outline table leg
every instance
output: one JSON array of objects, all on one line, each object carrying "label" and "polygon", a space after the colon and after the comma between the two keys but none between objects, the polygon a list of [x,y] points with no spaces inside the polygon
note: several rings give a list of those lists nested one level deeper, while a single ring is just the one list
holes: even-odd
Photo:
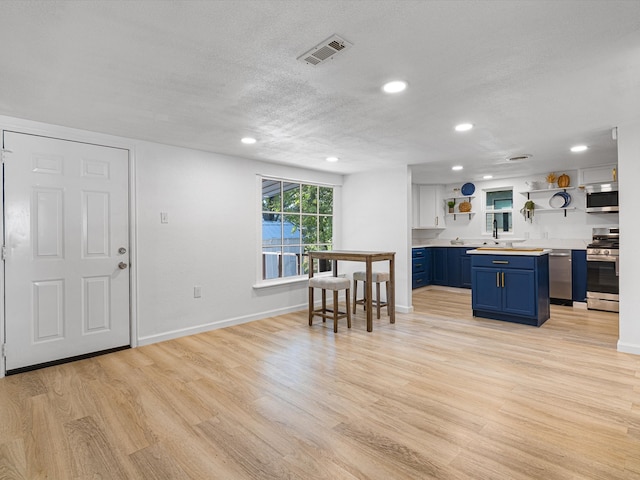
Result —
[{"label": "table leg", "polygon": [[372,262],[370,258],[367,258],[366,263],[366,282],[365,286],[366,290],[366,307],[367,329],[368,333],[372,331],[373,314],[373,304],[372,299],[373,295],[372,282]]},{"label": "table leg", "polygon": [[389,261],[390,282],[390,288],[389,297],[387,300],[389,305],[389,309],[390,323],[395,323],[395,258],[394,260],[395,255],[393,255]]}]

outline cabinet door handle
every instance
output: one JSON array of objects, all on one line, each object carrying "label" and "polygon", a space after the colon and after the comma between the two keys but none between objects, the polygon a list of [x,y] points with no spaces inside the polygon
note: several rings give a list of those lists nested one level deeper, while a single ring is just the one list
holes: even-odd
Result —
[{"label": "cabinet door handle", "polygon": [[505,285],[505,274],[506,273],[502,272],[502,285],[503,289]]},{"label": "cabinet door handle", "polygon": [[496,272],[496,287],[500,288],[500,276],[499,278],[500,273],[498,272]]},{"label": "cabinet door handle", "polygon": [[436,216],[435,219],[435,225],[438,226],[438,216]]},{"label": "cabinet door handle", "polygon": [[509,261],[501,260],[493,260],[492,263],[495,264],[509,264]]}]

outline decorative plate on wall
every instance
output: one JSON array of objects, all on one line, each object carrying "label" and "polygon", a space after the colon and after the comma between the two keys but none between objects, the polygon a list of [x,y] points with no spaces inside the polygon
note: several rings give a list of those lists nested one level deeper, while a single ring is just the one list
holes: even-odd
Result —
[{"label": "decorative plate on wall", "polygon": [[465,183],[461,188],[461,192],[463,196],[468,196],[472,195],[475,191],[475,185],[472,183]]}]

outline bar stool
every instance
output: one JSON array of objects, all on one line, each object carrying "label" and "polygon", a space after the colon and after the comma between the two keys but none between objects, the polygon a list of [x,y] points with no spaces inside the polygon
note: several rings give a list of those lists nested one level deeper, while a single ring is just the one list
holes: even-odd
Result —
[{"label": "bar stool", "polygon": [[[380,319],[380,313],[381,307],[386,306],[387,308],[387,313],[389,316],[389,306],[388,302],[389,296],[389,285],[390,275],[386,272],[372,272],[372,281],[376,286],[376,297],[374,303],[372,298],[372,304],[375,304],[377,308],[377,318]],[[353,304],[353,312],[356,313],[356,305],[359,304],[366,305],[366,288],[362,299],[357,299],[357,282],[360,281],[366,284],[366,272],[360,271],[353,274],[354,287]],[[382,302],[380,299],[380,283],[385,282],[387,302]]]},{"label": "bar stool", "polygon": [[[334,332],[337,333],[338,329],[338,320],[345,317],[347,318],[347,326],[351,329],[350,294],[350,282],[348,278],[344,278],[328,276],[326,277],[313,277],[309,279],[309,326],[312,326],[313,315],[321,316],[324,323],[328,317],[333,319]],[[343,289],[346,290],[346,312],[340,312],[338,308],[338,292]],[[314,288],[318,288],[322,289],[322,307],[315,310],[314,299]],[[327,310],[326,305],[326,293],[327,289],[333,291],[333,310]]]}]

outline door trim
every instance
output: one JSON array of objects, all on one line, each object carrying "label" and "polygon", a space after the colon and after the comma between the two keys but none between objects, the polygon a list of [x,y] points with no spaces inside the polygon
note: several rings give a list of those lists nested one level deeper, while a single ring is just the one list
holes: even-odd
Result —
[{"label": "door trim", "polygon": [[[138,290],[137,259],[137,229],[136,176],[136,155],[135,144],[128,139],[52,125],[0,116],[0,147],[4,150],[4,132],[11,132],[45,137],[112,148],[127,150],[129,159],[128,171],[129,229],[130,276],[129,289],[130,347],[134,348],[138,346],[138,309],[137,294]],[[5,345],[5,334],[5,277],[4,262],[2,262],[0,277],[0,345]],[[6,375],[6,362],[3,355],[0,359],[0,379]],[[4,212],[4,172],[2,172],[2,195],[0,199],[0,211]],[[0,218],[0,230],[4,232],[4,213]]]}]

